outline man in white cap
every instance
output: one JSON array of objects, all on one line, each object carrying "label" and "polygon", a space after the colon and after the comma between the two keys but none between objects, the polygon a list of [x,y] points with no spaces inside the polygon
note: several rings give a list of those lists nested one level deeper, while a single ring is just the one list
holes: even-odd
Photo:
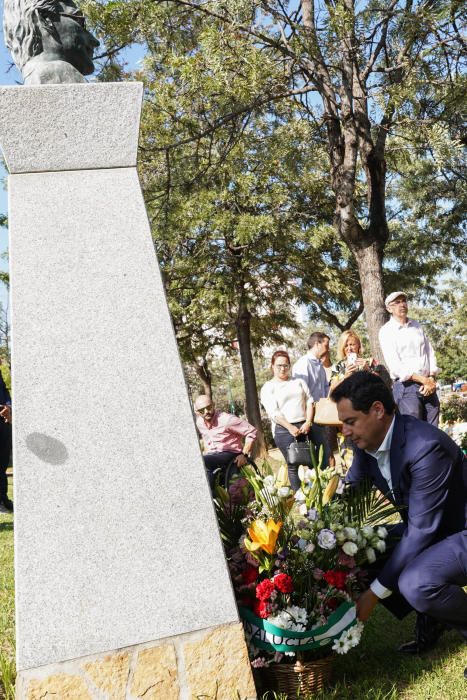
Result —
[{"label": "man in white cap", "polygon": [[407,295],[400,290],[388,295],[385,300],[386,307],[391,316],[390,320],[380,329],[379,340],[386,364],[394,383],[393,388],[394,399],[401,414],[411,415],[438,427],[439,413],[439,400],[436,393],[436,375],[439,371],[433,349],[421,326],[418,322],[408,318],[408,310]]},{"label": "man in white cap", "polygon": [[234,461],[236,469],[246,464],[251,452],[257,433],[256,428],[243,419],[232,414],[216,410],[213,400],[207,395],[201,395],[196,398],[194,406],[196,413],[196,425],[203,440],[205,453],[203,457],[211,489],[213,489],[215,480],[215,471],[224,470]]}]

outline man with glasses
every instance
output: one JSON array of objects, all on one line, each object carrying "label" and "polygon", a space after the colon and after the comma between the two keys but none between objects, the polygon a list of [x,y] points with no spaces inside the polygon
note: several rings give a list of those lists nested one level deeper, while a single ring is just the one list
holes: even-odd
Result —
[{"label": "man with glasses", "polygon": [[397,291],[386,296],[385,305],[392,318],[380,329],[379,340],[384,358],[394,384],[393,389],[394,398],[400,413],[404,415],[410,415],[438,427],[440,405],[436,390],[436,374],[440,371],[437,365],[434,351],[420,324],[416,321],[408,318],[408,310],[407,295],[403,292]]},{"label": "man with glasses", "polygon": [[213,491],[217,470],[225,471],[233,461],[236,470],[245,465],[251,453],[257,434],[256,428],[243,419],[232,414],[216,410],[214,402],[208,395],[201,395],[196,398],[194,406],[196,413],[196,425],[204,444],[204,453],[203,457],[211,489]]}]

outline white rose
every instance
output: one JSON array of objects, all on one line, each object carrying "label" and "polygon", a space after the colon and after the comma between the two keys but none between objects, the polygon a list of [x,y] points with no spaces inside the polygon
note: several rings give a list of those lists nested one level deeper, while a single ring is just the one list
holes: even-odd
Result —
[{"label": "white rose", "polygon": [[345,527],[343,532],[344,532],[346,539],[356,541],[357,539],[358,534],[356,529],[352,527]]},{"label": "white rose", "polygon": [[388,532],[386,528],[384,527],[379,527],[377,530],[377,535],[382,539],[386,538],[388,536]]},{"label": "white rose", "polygon": [[386,544],[384,540],[381,539],[376,542],[375,547],[380,553],[384,553],[386,550]]},{"label": "white rose", "polygon": [[367,549],[366,547],[366,556],[369,564],[376,562],[376,556],[373,548],[372,547],[368,547]]},{"label": "white rose", "polygon": [[364,537],[368,539],[369,538],[373,535],[374,529],[373,531],[373,527],[369,526],[366,526],[362,528],[362,533]]},{"label": "white rose", "polygon": [[315,546],[314,544],[310,542],[310,544],[309,542],[305,548],[305,550],[307,553],[311,553],[315,550]]},{"label": "white rose", "polygon": [[354,542],[348,541],[346,541],[342,548],[345,554],[350,555],[348,556],[353,556],[358,552],[358,548],[356,544]]},{"label": "white rose", "polygon": [[280,498],[284,498],[288,497],[291,493],[291,489],[287,486],[284,486],[278,489],[278,494]]}]

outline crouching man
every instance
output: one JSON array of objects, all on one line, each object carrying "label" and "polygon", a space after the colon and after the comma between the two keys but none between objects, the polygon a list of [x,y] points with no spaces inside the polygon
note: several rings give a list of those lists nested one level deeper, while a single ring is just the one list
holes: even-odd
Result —
[{"label": "crouching man", "polygon": [[389,389],[379,377],[359,371],[340,383],[331,394],[332,401],[336,402],[344,436],[350,438],[355,445],[354,459],[346,480],[353,485],[367,478],[402,509],[404,523],[397,534],[401,535],[386,559],[382,562],[370,587],[357,601],[357,614],[360,620],[366,621],[379,601],[400,619],[413,609],[417,610],[417,620],[414,640],[402,645],[398,650],[409,653],[420,653],[433,647],[445,626],[455,628],[467,639],[467,595],[462,587],[467,585],[467,541],[466,518],[467,462],[460,448],[443,432],[432,425],[411,416],[396,414],[394,399]]}]

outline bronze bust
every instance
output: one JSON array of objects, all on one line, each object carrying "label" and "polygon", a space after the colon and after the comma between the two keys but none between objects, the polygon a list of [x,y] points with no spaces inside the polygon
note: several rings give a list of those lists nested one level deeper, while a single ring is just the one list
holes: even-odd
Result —
[{"label": "bronze bust", "polygon": [[4,0],[4,27],[5,43],[12,55],[14,62],[23,75],[25,85],[84,82],[84,76],[92,73],[94,69],[93,53],[99,42],[86,28],[84,16],[72,0]]}]

